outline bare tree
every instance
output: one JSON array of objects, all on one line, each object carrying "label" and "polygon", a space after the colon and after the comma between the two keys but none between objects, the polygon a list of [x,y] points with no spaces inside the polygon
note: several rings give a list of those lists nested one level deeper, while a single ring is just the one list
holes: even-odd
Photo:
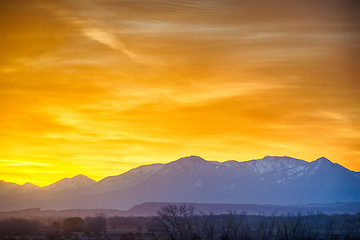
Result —
[{"label": "bare tree", "polygon": [[277,223],[277,217],[278,211],[276,210],[272,211],[269,216],[261,216],[258,222],[258,224],[256,230],[256,239],[263,240],[270,240],[272,239],[275,232],[275,228]]},{"label": "bare tree", "polygon": [[40,224],[37,222],[38,221],[19,218],[11,218],[9,219],[5,219],[1,221],[0,222],[0,239],[2,235],[3,236],[13,236],[11,235],[20,236],[25,236],[36,233],[38,232],[40,228]]},{"label": "bare tree", "polygon": [[245,237],[243,236],[246,232],[246,225],[244,221],[245,215],[246,217],[246,212],[242,212],[238,213],[235,211],[229,211],[226,217],[225,234],[226,232],[225,238],[227,238],[227,237],[231,240],[235,240],[239,239],[240,236]]},{"label": "bare tree", "polygon": [[335,223],[335,217],[333,216],[329,216],[326,223],[326,227],[325,240],[332,239],[333,237],[333,230]]},{"label": "bare tree", "polygon": [[89,217],[85,219],[87,232],[88,231],[91,232],[93,232],[97,240],[104,239],[107,231],[107,220],[104,214],[100,214],[94,217]]},{"label": "bare tree", "polygon": [[178,206],[176,205],[169,205],[162,207],[157,213],[159,218],[156,218],[158,226],[165,232],[168,238],[172,240],[194,239],[195,236],[193,228],[194,212],[194,207],[190,205],[189,206],[185,205]]},{"label": "bare tree", "polygon": [[325,215],[322,212],[318,211],[316,213],[313,211],[309,211],[307,214],[307,221],[305,222],[307,231],[306,230],[307,234],[306,238],[308,239],[315,240],[319,238],[319,233],[321,217],[321,216]]},{"label": "bare tree", "polygon": [[203,215],[202,218],[202,230],[203,234],[207,240],[215,240],[215,236],[216,237],[218,221],[216,220],[216,216],[215,216],[211,213],[208,215]]},{"label": "bare tree", "polygon": [[295,216],[289,213],[285,216],[280,216],[278,223],[278,232],[277,230],[278,235],[277,237],[278,239],[291,240],[297,240],[302,239],[304,238],[306,226],[304,217],[302,213],[298,212]]},{"label": "bare tree", "polygon": [[94,226],[93,230],[95,234],[97,240],[102,239],[106,234],[106,218],[104,214],[99,214],[101,215],[97,215],[94,219]]},{"label": "bare tree", "polygon": [[65,219],[62,225],[65,233],[76,232],[80,232],[84,231],[85,222],[84,222],[82,218],[78,217],[70,217]]}]

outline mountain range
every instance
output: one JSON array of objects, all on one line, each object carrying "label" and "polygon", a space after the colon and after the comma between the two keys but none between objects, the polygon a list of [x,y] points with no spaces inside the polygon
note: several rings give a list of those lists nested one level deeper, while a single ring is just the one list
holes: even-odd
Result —
[{"label": "mountain range", "polygon": [[76,208],[99,209],[120,209],[124,210],[145,202],[178,202],[201,203],[252,204],[267,204],[290,205],[316,203],[351,202],[360,202],[360,173],[349,170],[338,164],[334,163],[323,157],[311,162],[289,157],[276,157],[268,156],[261,159],[242,162],[232,161],[221,162],[213,161],[207,161],[197,156],[190,156],[165,164],[154,164],[140,166],[120,175],[107,177],[97,182],[83,175],[78,175],[71,178],[66,178],[45,187],[41,187],[28,183],[21,185],[0,181],[0,211],[4,211],[31,208],[52,209],[56,210]]}]

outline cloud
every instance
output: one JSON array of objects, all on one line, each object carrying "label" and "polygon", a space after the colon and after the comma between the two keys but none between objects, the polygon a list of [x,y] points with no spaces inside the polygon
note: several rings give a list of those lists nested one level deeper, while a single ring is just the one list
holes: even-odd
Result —
[{"label": "cloud", "polygon": [[13,166],[48,166],[51,165],[47,163],[33,162],[27,161],[11,160],[0,160],[0,163],[1,161],[2,165]]},{"label": "cloud", "polygon": [[101,43],[106,45],[127,55],[131,60],[135,61],[138,57],[137,55],[126,48],[123,43],[120,42],[117,38],[117,37],[103,30],[98,29],[94,28],[85,28],[87,29],[83,29],[84,34],[90,38]]},{"label": "cloud", "polygon": [[[358,60],[358,6],[347,1],[290,2],[281,0],[273,1],[213,1],[209,2],[183,1],[48,1],[36,0],[34,4],[5,0],[0,2],[0,20],[5,27],[0,29],[1,68],[0,73],[0,105],[2,112],[0,123],[0,159],[23,162],[3,162],[9,164],[44,163],[48,166],[24,165],[6,165],[6,178],[21,182],[38,177],[37,184],[82,172],[96,179],[109,175],[115,175],[143,163],[164,162],[192,154],[216,160],[259,158],[263,155],[287,155],[312,160],[320,154],[355,170],[360,169],[360,162],[347,159],[358,159],[360,105]],[[35,176],[28,171],[51,171],[58,168],[58,173]],[[20,172],[17,180],[14,171]]]}]

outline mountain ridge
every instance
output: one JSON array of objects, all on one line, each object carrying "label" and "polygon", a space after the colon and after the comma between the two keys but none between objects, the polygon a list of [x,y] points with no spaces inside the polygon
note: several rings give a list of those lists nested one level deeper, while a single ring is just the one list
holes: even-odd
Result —
[{"label": "mountain ridge", "polygon": [[71,177],[66,177],[42,187],[38,185],[28,182],[21,184],[16,183],[12,182],[8,182],[4,180],[0,180],[0,184],[5,183],[15,184],[19,186],[23,186],[27,185],[36,186],[42,188],[47,188],[59,182],[73,179],[73,180],[80,177],[84,177],[95,182],[102,182],[107,179],[117,177],[121,175],[126,174],[141,168],[145,168],[150,166],[161,165],[163,166],[169,164],[180,163],[178,162],[195,161],[199,160],[202,162],[208,162],[228,165],[232,163],[237,164],[254,162],[263,161],[287,159],[298,160],[305,163],[313,163],[319,160],[326,160],[332,164],[336,164],[352,172],[356,173],[360,173],[360,172],[356,172],[348,169],[339,164],[331,162],[330,160],[324,157],[321,157],[311,162],[308,162],[304,160],[299,159],[286,156],[266,156],[262,158],[244,161],[229,160],[221,162],[215,161],[206,160],[198,156],[194,155],[189,156],[180,158],[176,160],[166,163],[156,163],[138,166],[127,171],[121,174],[109,176],[103,178],[97,181],[83,174],[78,174]]},{"label": "mountain ridge", "polygon": [[[4,203],[1,210],[6,210],[37,207],[57,209],[85,207],[90,208],[110,208],[125,209],[144,202],[186,202],[209,203],[223,203],[286,204],[328,203],[333,202],[353,202],[360,201],[360,180],[359,173],[350,170],[323,157],[311,162],[285,156],[280,157],[269,156],[259,159],[242,162],[232,160],[223,162],[205,160],[197,156],[189,156],[164,164],[159,163],[139,166],[120,175],[110,176],[97,181],[91,179],[84,175],[77,175],[71,178],[65,178],[42,188],[31,187],[26,189],[19,185],[0,182],[0,200]],[[28,195],[25,200],[22,199],[24,194]]]}]

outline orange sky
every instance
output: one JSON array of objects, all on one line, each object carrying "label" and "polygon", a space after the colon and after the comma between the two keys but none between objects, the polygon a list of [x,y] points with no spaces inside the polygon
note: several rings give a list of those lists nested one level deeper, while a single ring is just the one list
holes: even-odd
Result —
[{"label": "orange sky", "polygon": [[21,184],[29,181],[42,186],[63,178],[81,173],[97,180],[109,175],[116,175],[139,165],[157,162],[168,162],[184,156],[197,155],[209,160],[225,161],[231,159],[240,161],[261,158],[267,155],[291,156],[309,161],[324,156],[354,171],[360,171],[360,85],[359,54],[360,50],[359,5],[356,0],[282,1],[241,1],[219,0],[211,1],[179,0],[115,0],[45,1],[1,0],[0,5],[0,179]]}]

